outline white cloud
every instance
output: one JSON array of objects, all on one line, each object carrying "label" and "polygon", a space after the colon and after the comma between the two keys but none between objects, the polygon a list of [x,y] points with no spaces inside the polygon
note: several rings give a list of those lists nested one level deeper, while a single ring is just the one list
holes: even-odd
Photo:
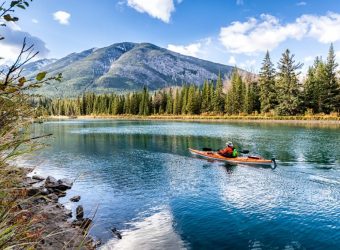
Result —
[{"label": "white cloud", "polygon": [[71,14],[67,12],[63,11],[58,11],[54,13],[53,14],[54,20],[58,21],[59,23],[63,25],[67,25],[69,24],[69,20],[71,16]]},{"label": "white cloud", "polygon": [[36,19],[32,19],[32,22],[36,24],[40,22]]},{"label": "white cloud", "polygon": [[166,23],[169,23],[171,15],[172,12],[175,11],[175,8],[173,0],[127,0],[128,5],[136,10],[141,13],[146,13],[150,15],[150,16],[161,20]]},{"label": "white cloud", "polygon": [[340,14],[329,12],[326,16],[322,16],[304,15],[300,18],[297,19],[296,23],[301,24],[308,25],[308,31],[306,35],[313,38],[317,39],[320,43],[329,43],[333,42],[340,41]]},{"label": "white cloud", "polygon": [[200,51],[202,45],[199,41],[199,43],[193,43],[186,46],[182,45],[177,45],[169,44],[167,47],[167,49],[181,54],[190,56],[197,57]]},{"label": "white cloud", "polygon": [[231,65],[236,65],[237,63],[236,58],[234,56],[230,56],[229,61],[228,59],[228,64]]},{"label": "white cloud", "polygon": [[21,30],[19,26],[8,25],[2,28],[1,35],[5,37],[5,39],[1,41],[0,46],[0,57],[5,59],[0,60],[0,64],[8,64],[14,61],[17,57],[22,45],[24,38],[26,38],[26,43],[29,45],[33,44],[35,51],[39,51],[38,55],[35,59],[43,58],[46,57],[49,51],[46,47],[45,43],[41,39]]},{"label": "white cloud", "polygon": [[208,38],[204,38],[197,41],[188,45],[180,45],[168,44],[167,49],[185,55],[202,58],[203,57],[205,57],[207,48],[212,44],[212,38],[210,37],[206,37]]},{"label": "white cloud", "polygon": [[305,6],[308,4],[306,2],[302,1],[300,2],[299,2],[295,5],[300,6]]},{"label": "white cloud", "polygon": [[304,15],[298,18],[292,23],[282,24],[278,18],[267,14],[262,14],[259,19],[254,18],[250,18],[245,22],[241,22],[237,21],[226,27],[221,28],[219,36],[220,41],[228,51],[235,53],[243,53],[252,54],[258,52],[263,52],[274,49],[281,43],[289,39],[301,40],[302,38],[311,37],[322,43],[328,43],[335,42],[340,40],[340,14],[334,13],[329,13],[324,16]]}]

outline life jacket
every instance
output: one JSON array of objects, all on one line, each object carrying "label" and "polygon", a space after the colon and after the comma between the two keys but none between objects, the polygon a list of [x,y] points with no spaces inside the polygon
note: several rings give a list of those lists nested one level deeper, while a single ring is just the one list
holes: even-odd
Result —
[{"label": "life jacket", "polygon": [[233,148],[229,147],[227,147],[219,151],[219,155],[220,154],[226,157],[232,157],[233,155]]},{"label": "life jacket", "polygon": [[236,148],[234,148],[232,154],[233,157],[237,157],[238,156],[238,152]]}]

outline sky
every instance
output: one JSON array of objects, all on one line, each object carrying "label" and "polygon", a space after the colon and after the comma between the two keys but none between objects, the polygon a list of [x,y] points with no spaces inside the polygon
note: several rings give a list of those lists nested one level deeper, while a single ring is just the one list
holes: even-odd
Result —
[{"label": "sky", "polygon": [[39,53],[40,58],[60,58],[74,52],[78,52],[95,47],[103,47],[119,42],[148,42],[184,54],[228,65],[234,65],[255,72],[259,71],[265,52],[269,51],[273,62],[276,65],[282,53],[288,48],[294,54],[297,61],[305,64],[303,71],[311,64],[316,56],[322,56],[326,58],[330,44],[333,43],[337,55],[337,59],[340,63],[340,0],[334,0],[155,0],[34,0],[26,11],[18,10],[16,14],[21,19],[15,24],[11,24],[6,27],[0,27],[0,34],[4,35],[7,39],[0,41],[0,56],[5,58],[0,63],[4,63],[13,59],[17,53],[24,37],[34,44]]}]

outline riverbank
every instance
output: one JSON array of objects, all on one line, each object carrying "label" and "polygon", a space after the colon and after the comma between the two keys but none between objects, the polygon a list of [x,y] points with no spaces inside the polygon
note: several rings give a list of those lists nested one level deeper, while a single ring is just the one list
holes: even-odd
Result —
[{"label": "riverbank", "polygon": [[268,123],[293,123],[316,124],[331,124],[340,125],[340,116],[330,115],[299,116],[261,116],[251,115],[247,116],[243,115],[237,116],[236,115],[230,116],[206,115],[152,115],[148,116],[134,115],[88,115],[84,116],[48,116],[39,119],[42,120],[50,120],[83,119],[110,119],[133,120],[160,120],[169,121],[173,120],[178,121],[202,121],[206,122],[210,121],[217,122],[226,122],[230,121],[245,122]]},{"label": "riverbank", "polygon": [[29,168],[21,168],[10,166],[0,167],[0,185],[1,189],[0,194],[0,249],[9,248],[28,249],[95,249],[95,242],[88,235],[88,230],[91,224],[91,220],[87,218],[83,218],[83,214],[78,214],[77,208],[77,219],[72,221],[72,212],[64,207],[64,205],[58,202],[59,198],[66,195],[66,190],[72,188],[72,182],[66,179],[57,180],[50,176],[46,178],[30,174],[32,178],[27,175],[34,170]]}]

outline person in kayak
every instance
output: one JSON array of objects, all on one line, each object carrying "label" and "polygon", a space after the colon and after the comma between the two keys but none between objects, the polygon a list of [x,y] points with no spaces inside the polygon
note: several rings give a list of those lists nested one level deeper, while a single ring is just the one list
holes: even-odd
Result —
[{"label": "person in kayak", "polygon": [[222,156],[230,158],[234,158],[238,156],[238,151],[237,153],[236,147],[235,149],[232,142],[227,142],[225,148],[218,151],[218,154],[222,155]]}]

